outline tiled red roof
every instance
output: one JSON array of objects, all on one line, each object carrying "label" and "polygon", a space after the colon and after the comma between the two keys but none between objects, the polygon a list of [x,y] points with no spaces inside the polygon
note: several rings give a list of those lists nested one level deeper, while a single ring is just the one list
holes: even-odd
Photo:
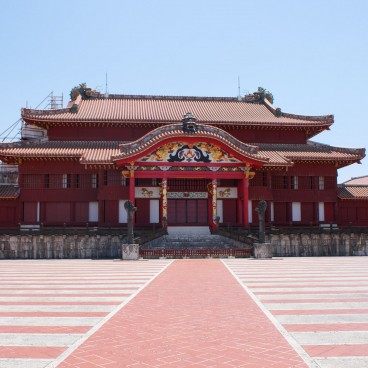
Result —
[{"label": "tiled red roof", "polygon": [[[119,147],[123,142],[119,141],[46,141],[44,142],[24,142],[0,144],[0,158],[39,158],[48,157],[52,158],[71,157],[78,158],[82,164],[113,164],[112,157],[121,154]],[[340,162],[340,166],[358,161],[364,157],[364,150],[360,149],[339,148],[325,145],[308,142],[308,144],[251,144],[259,148],[257,155],[266,161],[265,166],[292,166],[294,161],[319,161]]]},{"label": "tiled red roof", "polygon": [[112,164],[111,156],[120,152],[119,149],[119,144],[123,143],[120,141],[57,141],[33,142],[29,141],[27,142],[21,142],[5,144],[0,145],[0,156],[19,158],[66,158],[79,158],[82,164],[86,163],[91,164],[95,163],[102,164]]},{"label": "tiled red roof", "polygon": [[242,156],[242,158],[249,158],[261,162],[267,162],[270,160],[260,153],[257,146],[244,143],[240,141],[222,129],[208,125],[198,125],[196,131],[191,133],[185,132],[184,133],[182,124],[173,124],[157,128],[135,141],[126,143],[120,145],[121,152],[113,158],[114,160],[121,159],[126,159],[141,154],[146,151],[150,151],[150,147],[151,147],[167,139],[178,140],[184,140],[188,137],[205,140],[209,139],[213,139],[228,147],[230,152],[232,151]]},{"label": "tiled red roof", "polygon": [[367,176],[355,177],[354,177],[347,181],[342,184],[346,185],[367,185],[368,187],[368,174]]},{"label": "tiled red roof", "polygon": [[268,166],[277,164],[282,165],[290,165],[290,161],[336,161],[341,163],[340,167],[344,166],[344,163],[349,164],[352,162],[356,162],[364,158],[365,154],[365,149],[356,149],[335,147],[310,141],[305,144],[257,144],[261,153],[270,159],[270,163],[264,166]]},{"label": "tiled red roof", "polygon": [[314,117],[288,114],[284,113],[276,114],[276,109],[266,101],[250,101],[245,98],[240,101],[236,98],[181,97],[159,96],[148,96],[110,95],[109,98],[83,99],[79,98],[68,108],[57,110],[40,110],[22,109],[22,118],[27,121],[50,122],[113,122],[117,123],[130,122],[174,123],[181,121],[184,114],[190,112],[194,114],[200,123],[217,124],[232,124],[283,127],[288,126],[301,128],[305,126],[325,129],[333,123],[333,115]]},{"label": "tiled red roof", "polygon": [[368,185],[351,185],[341,184],[339,185],[338,186],[338,197],[341,199],[347,199],[364,200],[368,200]]},{"label": "tiled red roof", "polygon": [[0,200],[16,199],[19,195],[19,188],[18,186],[10,185],[0,185]]}]

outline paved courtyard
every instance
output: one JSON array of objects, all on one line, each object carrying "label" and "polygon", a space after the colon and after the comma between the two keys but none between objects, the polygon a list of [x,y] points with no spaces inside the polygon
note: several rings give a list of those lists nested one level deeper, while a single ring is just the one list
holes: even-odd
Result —
[{"label": "paved courtyard", "polygon": [[368,368],[368,257],[341,257],[337,258],[287,258],[267,260],[237,259],[168,260],[136,261],[46,260],[0,261],[0,368],[58,368],[178,367],[237,367],[292,368],[307,367],[338,368]]}]

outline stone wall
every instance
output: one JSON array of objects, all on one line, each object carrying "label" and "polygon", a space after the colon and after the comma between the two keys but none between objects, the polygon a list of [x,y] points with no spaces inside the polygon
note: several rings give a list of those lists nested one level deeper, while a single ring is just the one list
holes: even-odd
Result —
[{"label": "stone wall", "polygon": [[[92,235],[0,235],[0,259],[31,259],[96,258],[121,258],[121,245],[126,240],[125,236],[119,235]],[[340,233],[331,233],[311,234],[302,233],[298,234],[274,234],[266,236],[266,240],[272,244],[273,252],[274,257],[296,256],[300,257],[307,256],[364,256],[368,255],[368,234]]]},{"label": "stone wall", "polygon": [[125,240],[125,236],[97,235],[20,235],[16,236],[8,235],[0,235],[0,259],[59,259],[68,258],[72,259],[77,258],[121,258],[121,245]]},{"label": "stone wall", "polygon": [[273,256],[295,256],[299,257],[308,256],[364,256],[368,255],[368,234],[342,233],[331,233],[311,234],[302,233],[298,234],[272,234],[267,236],[267,241],[271,242],[273,250]]}]

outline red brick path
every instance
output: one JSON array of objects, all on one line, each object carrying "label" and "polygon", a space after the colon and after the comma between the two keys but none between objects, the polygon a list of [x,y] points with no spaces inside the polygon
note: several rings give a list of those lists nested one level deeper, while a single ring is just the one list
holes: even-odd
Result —
[{"label": "red brick path", "polygon": [[139,294],[58,366],[60,368],[84,368],[101,367],[106,368],[139,367],[198,367],[299,368],[307,366],[221,262],[212,260],[176,260]]}]

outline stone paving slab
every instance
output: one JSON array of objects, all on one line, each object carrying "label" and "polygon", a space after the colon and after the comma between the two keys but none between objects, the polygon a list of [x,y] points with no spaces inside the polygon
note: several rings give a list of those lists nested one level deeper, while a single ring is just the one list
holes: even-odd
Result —
[{"label": "stone paving slab", "polygon": [[130,367],[222,367],[296,368],[307,367],[307,365],[227,269],[220,260],[176,260],[146,288],[63,361],[59,364],[57,368],[103,367],[107,368]]},{"label": "stone paving slab", "polygon": [[75,344],[101,325],[135,295],[162,270],[169,265],[170,261],[133,262],[113,261],[69,260],[37,260],[7,261],[1,260],[0,265],[0,368],[44,368],[53,362],[71,346]]},{"label": "stone paving slab", "polygon": [[368,257],[290,258],[267,260],[233,259],[225,260],[193,260],[124,262],[120,261],[57,260],[0,261],[0,368],[63,368],[182,367],[317,368],[368,368]]},{"label": "stone paving slab", "polygon": [[271,316],[295,341],[311,358],[316,367],[327,368],[363,368],[368,367],[368,296],[366,292],[368,283],[368,257],[338,257],[326,258],[290,258],[267,260],[225,260],[227,265],[245,287]]}]

